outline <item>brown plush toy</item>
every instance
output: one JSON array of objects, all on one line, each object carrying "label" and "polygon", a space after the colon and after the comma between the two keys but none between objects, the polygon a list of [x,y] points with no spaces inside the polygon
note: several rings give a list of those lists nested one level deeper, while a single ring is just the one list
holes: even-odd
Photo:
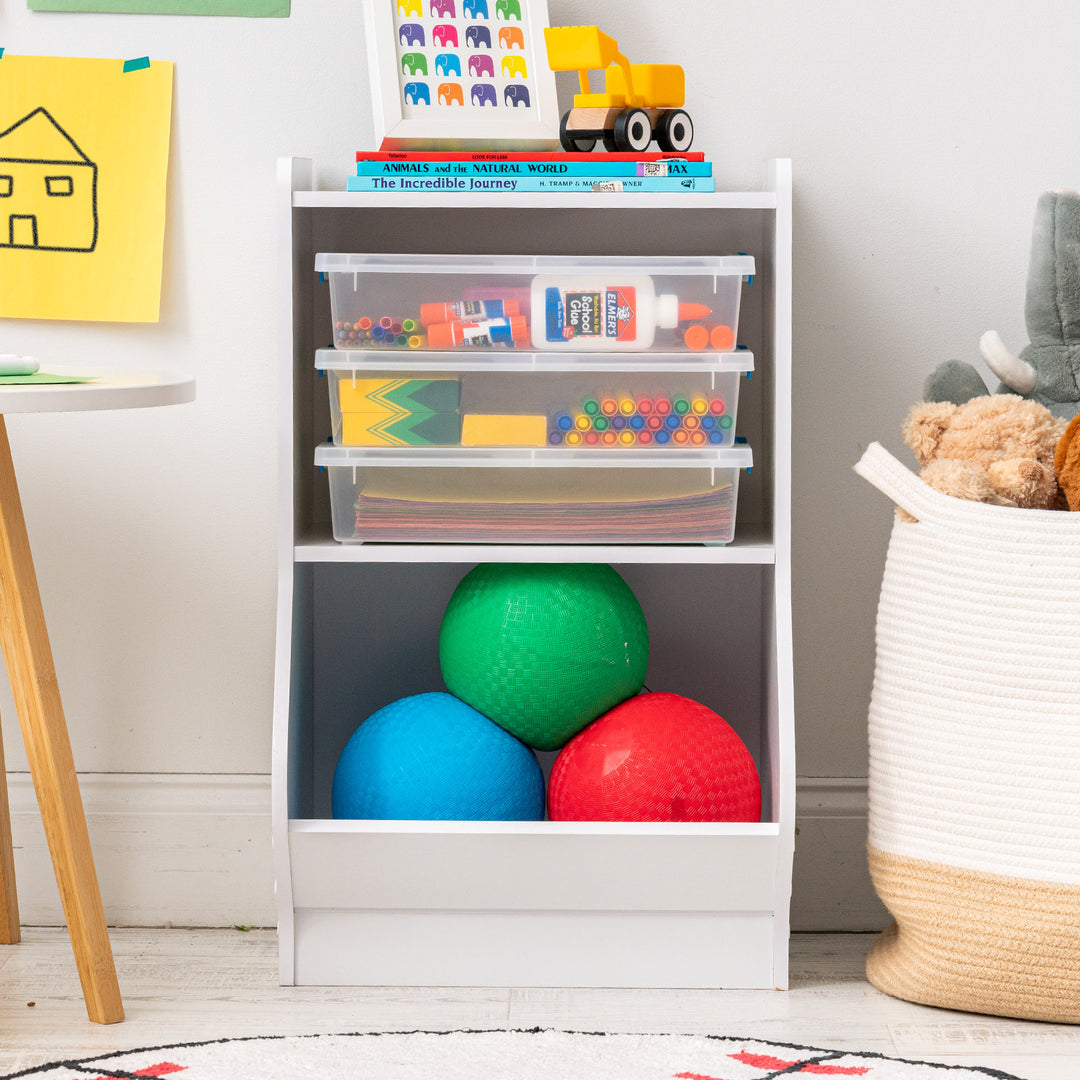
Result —
[{"label": "brown plush toy", "polygon": [[[1054,417],[1045,405],[1010,393],[977,397],[959,406],[948,402],[919,403],[912,408],[903,426],[903,437],[920,462],[922,479],[935,489],[956,497],[993,504],[1038,509],[1066,509],[1066,503],[1054,471],[1055,452],[1066,426],[1066,420]],[[1073,457],[1080,456],[1080,448],[1076,448]]]},{"label": "brown plush toy", "polygon": [[1080,412],[1068,424],[1057,445],[1054,461],[1058,482],[1065,496],[1070,510],[1080,512]]}]

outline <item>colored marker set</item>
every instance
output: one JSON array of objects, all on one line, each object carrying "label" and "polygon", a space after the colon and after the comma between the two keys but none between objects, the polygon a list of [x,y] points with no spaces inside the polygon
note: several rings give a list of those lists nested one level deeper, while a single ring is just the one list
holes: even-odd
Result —
[{"label": "colored marker set", "polygon": [[421,348],[427,346],[427,338],[418,321],[411,318],[398,318],[386,315],[375,318],[364,316],[353,322],[339,320],[334,323],[335,348]]},{"label": "colored marker set", "polygon": [[548,445],[619,447],[664,446],[677,447],[719,445],[732,442],[734,421],[723,398],[718,396],[647,397],[643,395],[584,399],[579,412],[556,412],[548,432]]}]

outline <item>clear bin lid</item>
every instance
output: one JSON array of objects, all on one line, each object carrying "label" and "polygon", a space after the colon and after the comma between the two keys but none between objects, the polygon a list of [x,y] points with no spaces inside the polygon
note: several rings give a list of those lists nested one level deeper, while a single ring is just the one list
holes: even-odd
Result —
[{"label": "clear bin lid", "polygon": [[314,270],[329,273],[478,274],[533,275],[544,273],[617,272],[656,275],[753,275],[756,269],[753,256],[745,255],[676,257],[507,255],[433,255],[316,253]]}]

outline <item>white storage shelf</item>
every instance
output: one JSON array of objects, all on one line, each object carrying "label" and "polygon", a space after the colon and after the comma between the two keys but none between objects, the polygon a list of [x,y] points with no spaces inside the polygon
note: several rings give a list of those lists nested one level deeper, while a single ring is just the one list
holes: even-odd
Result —
[{"label": "white storage shelf", "polygon": [[[283,984],[784,987],[787,982],[788,913],[794,826],[794,765],[790,622],[790,173],[788,162],[771,163],[764,192],[668,197],[633,196],[395,197],[311,191],[311,163],[291,158],[280,163],[281,475],[280,564],[273,759],[274,838]],[[756,261],[754,285],[743,290],[739,340],[753,353],[754,379],[741,382],[737,429],[749,445],[724,452],[752,454],[753,468],[741,476],[734,540],[726,546],[642,544],[341,544],[333,541],[327,477],[315,471],[314,450],[331,433],[326,381],[314,371],[314,356],[332,336],[328,289],[312,270],[318,251],[425,253],[435,239],[443,253],[704,256],[748,252]],[[677,691],[715,707],[739,732],[758,764],[763,793],[763,821],[743,824],[334,821],[328,797],[336,756],[359,721],[397,696],[442,688],[436,644],[441,613],[459,579],[478,561],[605,562],[616,566],[642,603],[650,631],[649,688]],[[697,371],[726,363],[716,354],[578,357],[522,354],[510,361],[510,371]],[[422,370],[469,370],[467,357],[423,357]],[[546,449],[508,454],[518,468],[558,460]],[[642,466],[671,466],[685,450],[640,454]],[[320,450],[371,456],[369,448],[326,447]],[[540,754],[546,770],[555,754]]]}]

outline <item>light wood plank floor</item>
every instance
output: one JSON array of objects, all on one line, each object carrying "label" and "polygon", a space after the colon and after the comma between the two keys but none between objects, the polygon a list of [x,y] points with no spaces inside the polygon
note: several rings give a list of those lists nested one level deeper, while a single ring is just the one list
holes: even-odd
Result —
[{"label": "light wood plank floor", "polygon": [[649,991],[603,990],[278,987],[276,934],[267,930],[115,929],[111,936],[128,1019],[108,1028],[87,1022],[69,942],[62,928],[24,928],[22,944],[0,947],[0,1072],[6,1073],[61,1056],[229,1036],[371,1030],[550,1027],[585,1030],[729,1034],[834,1048],[875,1051],[893,1056],[997,1068],[1029,1080],[1072,1080],[1080,1076],[1080,1028],[946,1012],[894,1000],[872,989],[863,976],[863,960],[873,935],[797,935],[792,942],[792,988],[788,991]]}]

